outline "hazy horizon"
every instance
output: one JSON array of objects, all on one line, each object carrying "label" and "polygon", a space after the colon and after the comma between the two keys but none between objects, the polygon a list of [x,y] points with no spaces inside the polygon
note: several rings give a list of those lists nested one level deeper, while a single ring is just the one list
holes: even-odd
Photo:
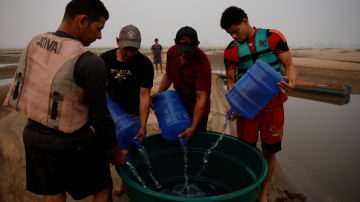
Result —
[{"label": "hazy horizon", "polygon": [[[128,3],[122,1],[108,0],[103,1],[110,14],[110,18],[106,23],[102,33],[102,39],[93,43],[90,47],[113,47],[117,45],[115,39],[118,35],[121,28],[129,24],[133,24],[139,28],[142,36],[142,46],[152,46],[154,38],[159,38],[159,43],[164,46],[173,46],[176,33],[182,26],[190,26],[197,30],[200,46],[226,46],[233,40],[219,25],[222,12],[229,6],[237,6],[245,10],[248,15],[250,25],[260,28],[268,28],[280,30],[284,35],[288,42],[289,47],[350,48],[360,48],[360,40],[357,35],[360,31],[357,20],[360,19],[360,1],[354,0],[337,1],[333,0],[323,0],[313,1],[307,0],[294,2],[285,0],[261,1],[217,1],[213,0],[203,1],[194,1],[184,0],[179,3],[178,1],[168,0],[139,1]],[[23,48],[34,36],[46,32],[54,32],[61,23],[67,1],[43,0],[34,0],[30,1],[20,0],[7,1],[0,0],[0,48]]]}]

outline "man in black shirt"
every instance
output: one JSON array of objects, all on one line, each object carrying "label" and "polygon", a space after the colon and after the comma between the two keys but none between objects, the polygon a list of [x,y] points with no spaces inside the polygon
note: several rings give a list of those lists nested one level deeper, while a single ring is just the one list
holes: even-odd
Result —
[{"label": "man in black shirt", "polygon": [[[119,47],[101,54],[100,57],[104,60],[106,67],[108,82],[107,88],[108,96],[112,98],[122,109],[131,115],[136,120],[140,122],[140,128],[135,136],[141,143],[144,139],[146,134],[146,124],[148,119],[150,108],[150,94],[153,84],[154,70],[150,59],[139,52],[141,40],[141,34],[137,27],[129,25],[121,29],[119,37],[116,38],[118,47]],[[119,187],[115,188],[114,193],[116,195],[120,195],[124,192],[121,184]]]},{"label": "man in black shirt", "polygon": [[[97,39],[101,39],[101,32],[109,16],[108,12],[102,2],[98,0],[74,0],[67,4],[62,23],[55,33],[42,34],[41,40],[37,41],[32,40],[25,49],[16,72],[17,77],[23,76],[18,71],[25,69],[25,77],[29,80],[23,84],[27,88],[22,91],[18,103],[25,102],[29,103],[26,114],[29,118],[28,124],[24,127],[23,140],[25,145],[26,161],[26,176],[27,190],[37,194],[44,195],[44,201],[66,201],[66,191],[77,201],[93,194],[95,201],[111,201],[112,182],[107,151],[110,153],[110,161],[115,165],[121,165],[125,163],[126,150],[121,151],[116,138],[115,125],[107,108],[106,93],[106,70],[103,61],[96,55],[86,50],[83,46],[88,46]],[[51,72],[51,68],[57,73],[52,84],[47,84],[41,79],[43,75],[31,74],[33,72]],[[40,100],[35,99],[38,92],[46,100],[50,100],[49,106],[35,106]],[[69,49],[74,51],[79,50],[77,61],[72,59],[64,63],[64,57],[73,54]],[[58,92],[44,93],[49,89],[65,89],[65,96]],[[45,120],[37,117],[49,114],[49,118]],[[69,125],[74,126],[72,132],[66,132]],[[96,136],[90,128],[90,124],[96,129]],[[24,112],[22,108],[15,107],[18,112]],[[10,100],[17,100],[14,94]],[[65,110],[72,105],[72,110]],[[72,122],[68,120],[77,120],[80,122]],[[59,66],[66,67],[56,70]],[[13,107],[10,101],[8,107]],[[17,83],[22,82],[18,78]],[[75,113],[82,116],[74,116]],[[22,99],[27,96],[27,100]]]}]

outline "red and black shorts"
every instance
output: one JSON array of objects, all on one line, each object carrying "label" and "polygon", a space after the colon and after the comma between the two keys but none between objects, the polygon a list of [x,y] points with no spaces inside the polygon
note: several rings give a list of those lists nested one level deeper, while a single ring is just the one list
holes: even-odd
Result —
[{"label": "red and black shorts", "polygon": [[26,161],[26,178],[27,190],[39,195],[56,195],[66,191],[76,200],[82,199],[101,191],[108,186],[113,184],[110,172],[110,168],[107,151],[100,147],[99,144],[94,142],[86,145],[80,148],[57,150],[44,149],[25,145]]},{"label": "red and black shorts", "polygon": [[275,153],[281,150],[281,142],[283,135],[284,115],[284,111],[283,104],[282,104],[275,107],[267,109],[264,109],[257,114],[254,119],[248,119],[244,117],[239,117],[237,120],[237,134],[240,139],[245,142],[254,147],[256,147],[256,143],[258,140],[258,130],[260,133],[262,143],[262,147],[266,152],[271,153]]}]

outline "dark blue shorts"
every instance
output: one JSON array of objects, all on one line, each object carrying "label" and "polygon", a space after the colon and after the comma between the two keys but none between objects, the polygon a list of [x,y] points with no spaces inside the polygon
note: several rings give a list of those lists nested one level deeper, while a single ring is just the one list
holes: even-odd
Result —
[{"label": "dark blue shorts", "polygon": [[153,63],[154,64],[162,64],[162,58],[161,57],[159,58],[155,58],[154,56]]},{"label": "dark blue shorts", "polygon": [[94,142],[80,148],[61,150],[56,150],[44,149],[25,145],[26,159],[26,170],[27,190],[40,195],[56,195],[66,191],[76,200],[83,199],[100,191],[112,184],[112,180],[110,172],[110,167],[107,153],[104,149],[100,147],[98,143]]}]

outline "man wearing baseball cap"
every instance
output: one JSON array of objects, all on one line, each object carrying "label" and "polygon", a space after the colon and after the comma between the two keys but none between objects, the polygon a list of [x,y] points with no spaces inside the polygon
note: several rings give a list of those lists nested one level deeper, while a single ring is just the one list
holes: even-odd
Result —
[{"label": "man wearing baseball cap", "polygon": [[[141,35],[139,29],[131,24],[122,28],[118,37],[116,37],[118,48],[113,49],[101,54],[100,57],[104,60],[106,67],[108,84],[107,87],[108,96],[112,98],[116,103],[136,120],[140,122],[140,128],[135,136],[141,143],[144,139],[146,134],[146,124],[148,119],[150,107],[150,92],[153,85],[154,70],[150,59],[139,52],[141,41]],[[114,195],[121,195],[123,192],[122,184],[114,189]]]},{"label": "man wearing baseball cap", "polygon": [[153,59],[153,64],[155,64],[156,70],[158,74],[158,63],[160,66],[161,73],[163,73],[162,66],[162,58],[164,58],[163,53],[163,49],[161,45],[159,43],[158,45],[158,40],[159,39],[155,38],[155,43],[156,44],[152,45],[151,50],[151,59]]},{"label": "man wearing baseball cap", "polygon": [[167,56],[166,72],[163,77],[158,90],[157,93],[152,95],[152,98],[162,92],[167,90],[172,83],[175,90],[180,94],[181,98],[185,104],[185,108],[189,114],[192,121],[192,126],[186,129],[183,133],[179,134],[179,137],[184,137],[187,142],[190,139],[195,131],[202,132],[206,132],[207,126],[208,116],[210,112],[211,73],[211,65],[206,55],[198,46],[200,42],[198,41],[197,32],[192,28],[187,26],[182,28],[177,32],[175,40],[175,45],[168,49]]}]

